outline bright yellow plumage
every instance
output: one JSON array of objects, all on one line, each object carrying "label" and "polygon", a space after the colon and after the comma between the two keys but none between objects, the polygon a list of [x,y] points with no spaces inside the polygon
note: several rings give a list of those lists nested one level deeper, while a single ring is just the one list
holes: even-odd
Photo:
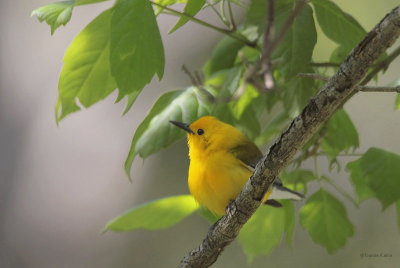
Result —
[{"label": "bright yellow plumage", "polygon": [[[219,121],[213,117],[207,116],[201,118],[189,126],[197,135],[188,134],[188,140],[190,163],[188,181],[190,191],[197,201],[213,212],[220,215],[224,214],[229,201],[234,200],[250,177],[252,173],[245,165],[230,152],[230,149],[248,139],[238,130],[232,126]],[[201,135],[197,134],[198,129],[202,129],[205,133]]]},{"label": "bright yellow plumage", "polygon": [[[199,119],[190,125],[174,121],[172,123],[188,132],[188,140],[190,163],[188,178],[189,189],[191,193],[198,202],[206,207],[215,214],[221,215],[225,214],[225,209],[229,202],[237,197],[244,185],[250,177],[252,173],[252,166],[261,158],[262,154],[255,144],[249,140],[242,132],[230,125],[222,122],[215,118],[210,116],[206,116]],[[271,193],[267,193],[263,201],[267,200]],[[281,187],[284,191],[289,189]],[[301,195],[292,191],[296,195],[301,196]]]}]

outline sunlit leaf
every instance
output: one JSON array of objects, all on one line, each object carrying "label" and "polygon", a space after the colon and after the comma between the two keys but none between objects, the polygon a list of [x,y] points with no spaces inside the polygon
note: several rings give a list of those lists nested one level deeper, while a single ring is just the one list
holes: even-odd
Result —
[{"label": "sunlit leaf", "polygon": [[236,119],[240,119],[246,110],[249,105],[251,105],[252,101],[259,96],[259,92],[251,85],[246,85],[246,87],[244,87],[244,91],[237,102],[236,101],[232,107],[232,112]]},{"label": "sunlit leaf", "polygon": [[127,96],[127,102],[126,104],[122,115],[125,115],[130,109],[133,105],[137,97],[140,93],[139,91],[136,91],[132,93]]},{"label": "sunlit leaf", "polygon": [[155,14],[158,15],[162,12],[164,11],[164,7],[170,6],[176,4],[182,3],[186,3],[188,1],[186,0],[154,0],[153,2],[160,5],[153,5],[153,7],[155,10]]},{"label": "sunlit leaf", "polygon": [[335,158],[340,152],[358,148],[359,144],[359,139],[357,131],[352,121],[344,109],[339,109],[331,118],[328,122],[326,126],[325,134],[321,143],[321,148],[326,154],[332,158]]},{"label": "sunlit leaf", "polygon": [[38,20],[41,22],[45,21],[51,28],[51,34],[53,34],[57,28],[68,23],[71,18],[74,5],[74,0],[69,0],[71,1],[66,1],[53,3],[45,6],[40,7],[34,10],[31,15],[33,16],[37,16]]},{"label": "sunlit leaf", "polygon": [[290,232],[290,238],[293,230],[294,210],[289,204],[289,208],[275,208],[267,206],[261,206],[257,211],[244,226],[240,232],[238,239],[239,243],[241,244],[246,255],[251,262],[256,256],[268,254],[274,248],[281,243],[285,231]]},{"label": "sunlit leaf", "polygon": [[357,194],[361,194],[359,196],[360,201],[372,196],[372,193],[382,204],[383,208],[387,207],[400,199],[400,155],[391,152],[376,148],[370,148],[361,158],[348,164],[347,168],[350,169],[352,181],[356,188]]},{"label": "sunlit leaf", "polygon": [[[207,0],[188,0],[186,5],[184,9],[184,13],[189,15],[193,17],[201,10],[204,5],[206,1]],[[171,33],[175,31],[187,23],[190,19],[188,16],[181,16],[179,20],[178,21],[169,32],[170,33]]]},{"label": "sunlit leaf", "polygon": [[101,2],[110,1],[108,0],[75,0],[75,6],[84,5],[92,4]]},{"label": "sunlit leaf", "polygon": [[191,123],[200,117],[208,113],[208,107],[205,103],[201,101],[202,97],[199,94],[197,89],[193,87],[183,90],[170,91],[164,94],[157,100],[135,132],[129,153],[125,163],[125,170],[129,176],[132,163],[136,155],[144,158],[166,147],[181,138],[185,135],[184,131],[169,123],[169,119],[182,122]]},{"label": "sunlit leaf", "polygon": [[150,82],[156,73],[161,80],[164,70],[164,53],[163,46],[159,30],[153,10],[150,2],[146,0],[121,0],[116,3],[111,21],[111,52],[110,57],[111,67],[111,71],[116,80],[120,93],[120,97],[142,90],[144,86]]},{"label": "sunlit leaf", "polygon": [[332,253],[345,245],[348,238],[354,234],[354,228],[347,215],[345,208],[341,202],[325,190],[322,189],[310,196],[305,204],[300,211],[300,223],[309,233],[314,242],[323,246],[330,253]]},{"label": "sunlit leaf", "polygon": [[76,37],[68,48],[64,57],[64,65],[60,75],[58,103],[56,109],[56,119],[59,121],[69,114],[80,109],[76,102],[77,98],[83,106],[88,107],[109,95],[116,87],[116,83],[111,75],[109,60],[110,28],[111,10],[107,10],[102,13],[84,28]]},{"label": "sunlit leaf", "polygon": [[205,85],[209,91],[213,93],[216,96],[217,102],[223,102],[228,103],[234,100],[234,95],[239,87],[241,81],[243,70],[243,66],[235,66],[234,68],[221,70],[213,74],[205,81]]},{"label": "sunlit leaf", "polygon": [[65,26],[71,19],[72,13],[74,6],[86,5],[95,3],[100,2],[109,1],[107,0],[71,0],[67,1],[63,1],[57,2],[40,7],[34,10],[31,14],[33,16],[37,16],[38,20],[41,22],[45,21],[50,26],[51,30],[51,34],[55,34],[54,33],[56,29],[63,25]]},{"label": "sunlit leaf", "polygon": [[397,94],[395,102],[395,109],[400,110],[400,94]]},{"label": "sunlit leaf", "polygon": [[110,221],[106,226],[104,230],[123,231],[130,231],[138,229],[155,230],[168,228],[176,224],[191,214],[198,209],[197,203],[191,195],[181,195],[179,196],[172,196],[146,203],[132,209]]}]

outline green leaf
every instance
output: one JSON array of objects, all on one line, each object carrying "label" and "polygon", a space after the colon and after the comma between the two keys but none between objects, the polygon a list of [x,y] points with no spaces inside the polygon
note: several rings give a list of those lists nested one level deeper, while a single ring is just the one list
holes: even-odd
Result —
[{"label": "green leaf", "polygon": [[[285,81],[285,89],[283,92],[283,103],[286,111],[290,114],[298,114],[308,103],[311,97],[314,96],[318,89],[318,87],[313,79],[311,79],[300,77],[292,77],[289,82]],[[309,73],[313,73],[313,69],[305,66],[301,72]]]},{"label": "green leaf", "polygon": [[400,231],[400,200],[396,202],[397,217],[397,220],[399,229]]},{"label": "green leaf", "polygon": [[400,110],[400,94],[397,94],[396,100],[395,103],[395,108],[396,110]]},{"label": "green leaf", "polygon": [[123,112],[122,115],[125,115],[130,109],[133,105],[136,99],[140,92],[136,91],[132,93],[127,96],[127,102]]},{"label": "green leaf", "polygon": [[326,248],[329,253],[332,253],[346,244],[348,238],[354,234],[354,228],[347,216],[345,208],[341,202],[325,190],[321,189],[310,197],[300,211],[300,223],[309,233],[314,242]]},{"label": "green leaf", "polygon": [[[204,0],[188,0],[186,5],[184,9],[184,13],[193,17],[201,10],[204,5],[206,1]],[[190,18],[186,16],[181,16],[179,20],[178,21],[169,32],[170,33],[174,32],[185,24],[190,20]]]},{"label": "green leaf", "polygon": [[215,214],[205,207],[203,206],[201,206],[198,210],[199,215],[200,215],[205,218],[211,223],[215,223],[217,220],[221,218],[221,216]]},{"label": "green leaf", "polygon": [[233,96],[237,90],[240,84],[242,76],[243,70],[243,66],[235,66],[232,68],[219,71],[213,74],[206,80],[204,84],[211,93],[216,96],[217,99],[221,100],[221,102],[229,102],[234,100]]},{"label": "green leaf", "polygon": [[204,71],[207,77],[221,70],[225,69],[229,69],[233,67],[237,56],[238,52],[244,45],[243,43],[229,37],[224,37],[215,47],[212,52],[211,57],[204,67]]},{"label": "green leaf", "polygon": [[183,90],[170,91],[164,94],[157,100],[135,132],[129,153],[125,163],[125,170],[129,176],[133,160],[138,155],[143,158],[168,146],[184,136],[184,131],[169,123],[169,120],[174,120],[182,122],[190,123],[202,116],[209,113],[207,105],[203,103],[197,89],[193,87]]},{"label": "green leaf", "polygon": [[198,209],[197,203],[191,195],[181,195],[179,196],[173,196],[146,203],[132,209],[110,221],[106,226],[104,230],[123,231],[130,231],[138,229],[155,230],[168,228],[176,224],[191,214]]},{"label": "green leaf", "polygon": [[335,48],[331,54],[330,59],[331,62],[341,64],[347,56],[349,53],[351,49],[342,45],[341,45],[336,48]]},{"label": "green leaf", "polygon": [[155,5],[153,6],[155,9],[155,14],[157,15],[161,13],[164,9],[164,7],[165,7],[180,3],[185,3],[188,1],[186,0],[154,0],[153,2],[160,5],[160,6]]},{"label": "green leaf", "polygon": [[[239,120],[242,116],[248,107],[248,106],[252,104],[253,100],[259,96],[259,94],[258,90],[253,87],[253,86],[249,84],[244,87],[244,91],[242,95],[240,96],[239,100],[232,105],[232,111],[235,118]],[[247,120],[252,120],[249,118],[247,118]]]},{"label": "green leaf", "polygon": [[370,148],[361,158],[348,164],[347,166],[351,173],[352,182],[356,185],[356,190],[360,200],[362,200],[373,195],[380,201],[384,209],[400,199],[400,155],[391,152],[376,148]]},{"label": "green leaf", "polygon": [[267,4],[266,6],[267,1],[261,0],[251,0],[246,14],[246,18],[245,22],[248,24],[261,25],[259,26],[265,28],[265,17],[267,13]]},{"label": "green leaf", "polygon": [[341,10],[334,2],[327,0],[311,0],[312,3],[315,9],[316,16],[320,26],[322,30],[327,37],[341,46],[341,54],[347,55],[353,47],[355,47],[362,39],[366,34],[366,32],[358,22],[350,15]]},{"label": "green leaf", "polygon": [[114,79],[111,75],[109,63],[110,23],[112,11],[110,9],[103,12],[83,29],[75,38],[68,48],[64,57],[64,65],[60,75],[59,86],[59,94],[56,109],[56,117],[57,123],[68,114],[80,109],[76,102],[77,97],[84,107],[88,107],[109,95],[116,87]]},{"label": "green leaf", "polygon": [[333,159],[341,152],[346,150],[358,148],[359,144],[359,139],[357,131],[346,111],[340,108],[331,118],[328,122],[326,126],[325,134],[321,143],[321,148],[327,155]]},{"label": "green leaf", "polygon": [[295,210],[293,201],[287,200],[280,200],[279,202],[284,206],[280,209],[283,209],[285,212],[285,225],[286,237],[286,241],[291,247],[293,243],[293,238],[295,223]]},{"label": "green leaf", "polygon": [[108,0],[75,0],[75,6],[84,5],[92,4],[101,2],[110,1]]},{"label": "green leaf", "polygon": [[364,177],[361,167],[361,159],[358,159],[358,160],[350,162],[346,165],[346,169],[350,172],[351,176],[350,178],[353,185],[355,189],[355,191],[357,195],[357,202],[360,203],[367,199],[375,196],[374,192],[368,187],[366,177]]},{"label": "green leaf", "polygon": [[[275,60],[279,60],[278,69],[279,67],[286,78],[290,78],[309,68],[317,38],[317,34],[313,17],[313,11],[309,5],[305,5],[301,12],[296,18],[287,33],[283,41],[273,53],[273,57]],[[293,11],[297,4],[297,1],[291,1],[287,4],[287,0],[284,4],[277,3],[276,17],[277,33],[281,30],[287,19]]]},{"label": "green leaf", "polygon": [[236,66],[229,70],[229,71],[224,82],[222,90],[228,94],[224,95],[218,95],[218,97],[232,97],[235,93],[239,87],[241,80],[243,72],[243,66]]},{"label": "green leaf", "polygon": [[259,121],[257,118],[256,112],[253,106],[248,106],[246,110],[243,113],[240,119],[238,119],[234,118],[234,122],[231,122],[239,129],[246,134],[249,139],[254,140],[260,134],[261,128]]},{"label": "green leaf", "polygon": [[53,34],[57,28],[68,23],[71,18],[74,5],[74,1],[73,0],[69,1],[66,1],[53,3],[45,6],[40,7],[34,10],[31,15],[33,16],[37,16],[38,20],[41,22],[45,21],[51,28],[51,34]]},{"label": "green leaf", "polygon": [[286,111],[283,111],[275,116],[267,125],[264,130],[257,138],[255,142],[259,145],[265,144],[269,143],[272,139],[273,138],[280,134],[282,130],[284,125],[288,120],[290,118]]},{"label": "green leaf", "polygon": [[110,55],[111,71],[116,80],[120,93],[121,97],[141,91],[152,79],[156,72],[160,80],[162,78],[164,70],[164,55],[163,46],[159,30],[151,4],[148,0],[122,0],[117,2],[111,21],[111,51]]},{"label": "green leaf", "polygon": [[291,234],[293,230],[294,208],[289,206],[288,208],[275,208],[267,206],[261,206],[257,211],[243,227],[239,235],[238,240],[242,247],[250,263],[256,256],[267,254],[271,252],[273,248],[280,244],[285,231]]},{"label": "green leaf", "polygon": [[279,177],[281,178],[284,183],[285,186],[296,191],[303,191],[305,194],[307,191],[307,185],[309,182],[317,179],[317,177],[312,171],[303,169],[294,169],[296,170],[282,172]]}]

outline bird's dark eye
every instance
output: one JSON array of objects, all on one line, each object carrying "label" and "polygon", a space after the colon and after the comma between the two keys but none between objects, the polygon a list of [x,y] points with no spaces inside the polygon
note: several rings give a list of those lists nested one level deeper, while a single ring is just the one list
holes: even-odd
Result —
[{"label": "bird's dark eye", "polygon": [[203,135],[204,134],[204,130],[202,129],[198,129],[197,132],[198,135]]}]

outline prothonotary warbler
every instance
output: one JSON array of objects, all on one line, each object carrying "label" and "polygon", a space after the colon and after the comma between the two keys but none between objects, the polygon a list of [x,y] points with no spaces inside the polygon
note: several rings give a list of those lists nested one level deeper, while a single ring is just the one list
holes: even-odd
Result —
[{"label": "prothonotary warbler", "polygon": [[[190,124],[174,121],[169,121],[187,132],[190,162],[188,181],[190,191],[199,204],[205,206],[212,212],[218,215],[225,215],[225,209],[230,201],[234,200],[240,192],[246,182],[252,174],[256,164],[261,159],[262,154],[258,147],[251,141],[240,131],[234,127],[211,116],[205,116]],[[274,199],[284,199],[301,200],[303,195],[284,187],[280,181],[276,179],[271,190],[264,197],[262,202],[279,208],[282,205]]]}]

